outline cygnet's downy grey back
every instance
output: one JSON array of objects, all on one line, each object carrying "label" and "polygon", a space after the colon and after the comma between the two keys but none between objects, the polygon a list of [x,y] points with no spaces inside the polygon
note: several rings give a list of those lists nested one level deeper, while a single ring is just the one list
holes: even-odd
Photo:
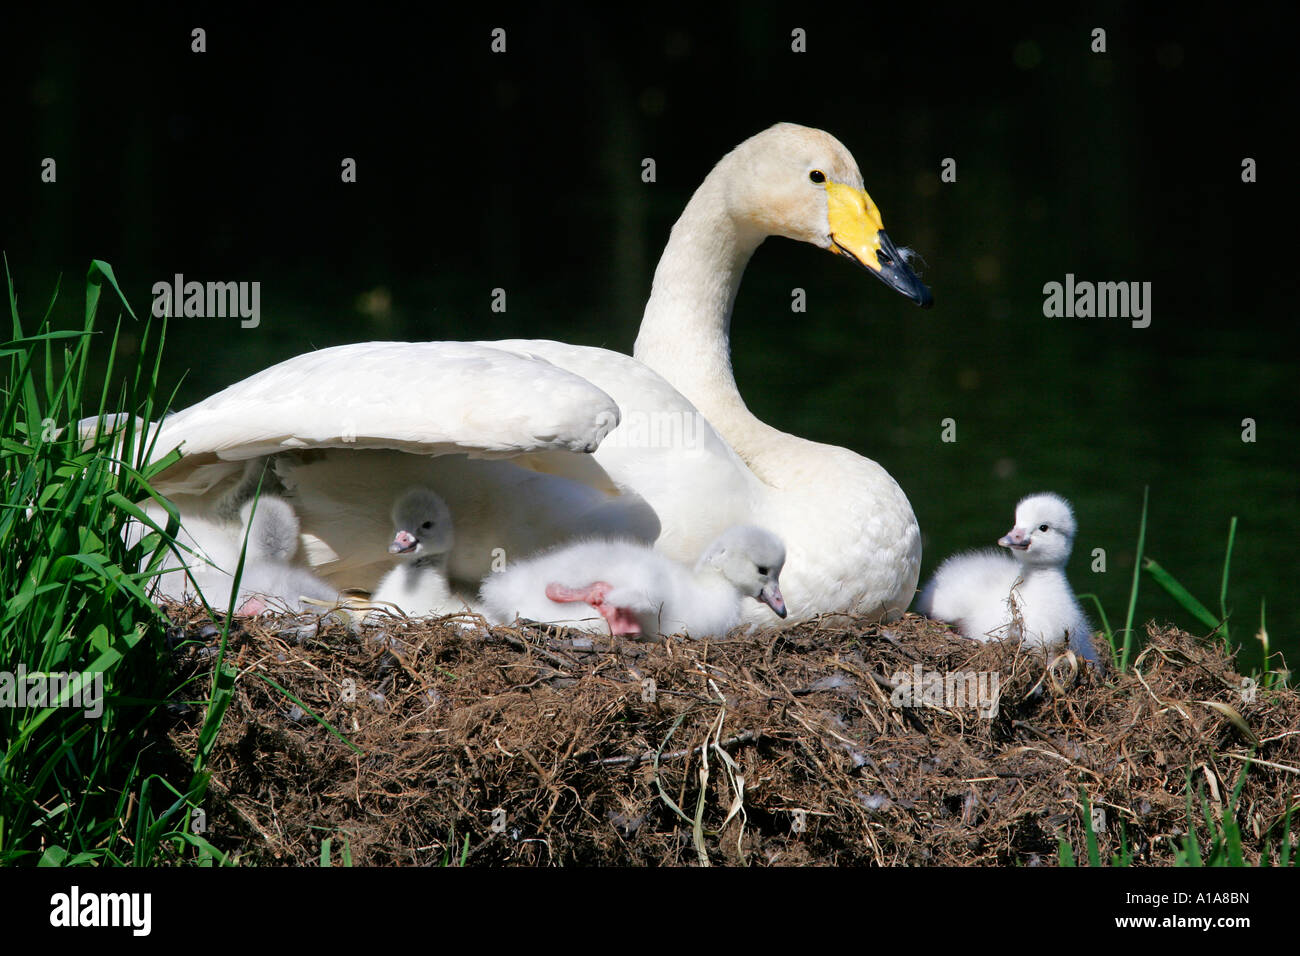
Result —
[{"label": "cygnet's downy grey back", "polygon": [[246,501],[239,510],[247,541],[244,569],[239,584],[239,613],[247,614],[280,607],[301,612],[311,607],[310,601],[330,602],[338,599],[337,590],[306,569],[292,563],[299,550],[300,522],[291,504],[278,496],[265,494],[255,500]]},{"label": "cygnet's downy grey back", "polygon": [[248,501],[240,509],[241,524],[247,529],[247,546],[246,559],[256,559],[277,562],[288,562],[296,556],[299,545],[300,523],[295,511],[287,501],[279,497],[265,496],[255,501]]}]

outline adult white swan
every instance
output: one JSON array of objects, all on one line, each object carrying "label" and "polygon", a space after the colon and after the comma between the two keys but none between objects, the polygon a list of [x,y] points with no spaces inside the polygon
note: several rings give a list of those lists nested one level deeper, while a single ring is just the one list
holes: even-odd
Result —
[{"label": "adult white swan", "polygon": [[[911,603],[919,572],[921,535],[905,493],[881,466],[848,450],[807,441],[766,426],[748,411],[736,388],[728,353],[731,311],[745,265],[769,234],[805,241],[853,260],[923,307],[931,297],[888,238],[851,155],[836,139],[819,130],[781,123],[745,141],[716,164],[677,222],[659,264],[633,357],[606,350],[542,340],[355,344],[303,354],[257,374],[165,420],[158,440],[160,453],[180,443],[186,456],[155,484],[185,512],[222,518],[252,490],[263,456],[270,456],[276,492],[292,500],[302,523],[305,551],[316,571],[337,586],[371,587],[390,566],[387,503],[412,484],[433,488],[446,499],[457,531],[447,572],[470,595],[491,567],[579,534],[620,534],[643,538],[676,560],[691,563],[712,539],[733,524],[762,523],[786,542],[788,557],[782,582],[792,619],[836,611],[894,617]],[[764,624],[760,607],[747,618]]]}]

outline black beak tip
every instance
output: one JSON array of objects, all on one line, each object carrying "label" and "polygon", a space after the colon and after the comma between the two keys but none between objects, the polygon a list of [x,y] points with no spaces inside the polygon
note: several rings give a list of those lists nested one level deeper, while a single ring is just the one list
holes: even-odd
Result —
[{"label": "black beak tip", "polygon": [[933,306],[933,296],[931,291],[908,266],[897,262],[886,266],[875,274],[888,286],[922,308],[927,310]]},{"label": "black beak tip", "polygon": [[882,230],[878,235],[881,247],[878,259],[882,267],[876,274],[886,284],[922,308],[927,309],[933,306],[933,296],[930,289],[922,282],[886,233]]}]

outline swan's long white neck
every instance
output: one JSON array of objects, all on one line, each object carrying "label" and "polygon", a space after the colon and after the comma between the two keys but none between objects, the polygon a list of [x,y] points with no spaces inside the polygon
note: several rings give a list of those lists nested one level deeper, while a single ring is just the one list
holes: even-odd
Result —
[{"label": "swan's long white neck", "polygon": [[672,230],[670,239],[659,262],[634,349],[634,356],[666,379],[692,403],[750,466],[761,475],[758,460],[783,439],[793,438],[762,423],[748,410],[737,388],[731,364],[729,333],[732,310],[746,265],[767,234],[760,226],[735,218],[728,209],[724,183],[728,164],[724,160],[700,186]]}]

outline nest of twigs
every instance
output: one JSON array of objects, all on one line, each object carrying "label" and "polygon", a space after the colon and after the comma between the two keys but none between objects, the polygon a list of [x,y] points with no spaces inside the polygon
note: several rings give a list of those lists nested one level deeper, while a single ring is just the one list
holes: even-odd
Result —
[{"label": "nest of twigs", "polygon": [[[1051,662],[1015,646],[973,643],[910,613],[894,624],[821,620],[754,635],[652,643],[545,628],[487,628],[477,619],[400,622],[362,629],[326,618],[265,618],[233,624],[226,658],[238,671],[232,702],[211,755],[206,837],[247,863],[317,864],[325,856],[358,864],[691,865],[1056,864],[1062,839],[1081,856],[1090,828],[1104,857],[1121,851],[1140,864],[1170,865],[1192,829],[1204,847],[1218,821],[1236,819],[1246,862],[1277,858],[1288,808],[1300,803],[1300,697],[1294,690],[1252,688],[1218,644],[1153,625],[1130,673],[1095,673],[1067,656]],[[218,630],[195,606],[171,606],[177,675],[191,680],[178,697],[204,698],[210,683]],[[189,763],[197,749],[202,708],[175,708],[167,744]]]}]

